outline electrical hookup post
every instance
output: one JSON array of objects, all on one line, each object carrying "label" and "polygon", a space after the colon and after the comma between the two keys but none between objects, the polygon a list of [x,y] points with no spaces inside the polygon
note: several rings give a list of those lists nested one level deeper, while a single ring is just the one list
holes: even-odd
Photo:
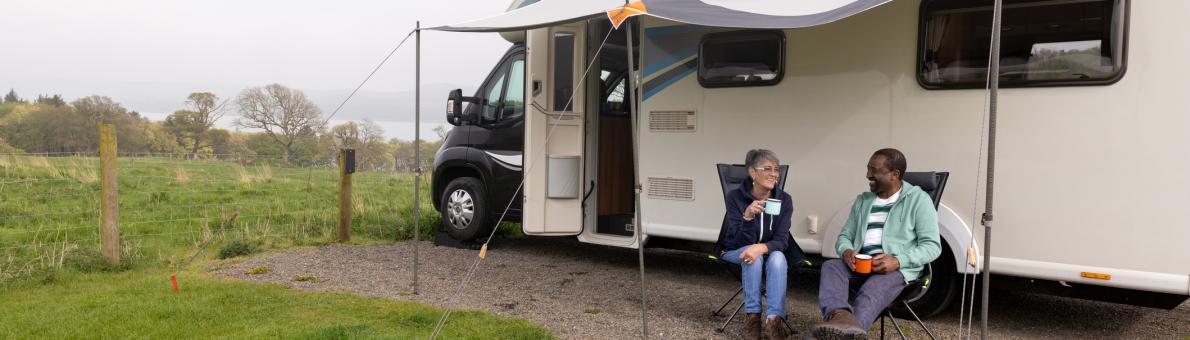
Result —
[{"label": "electrical hookup post", "polygon": [[355,149],[340,149],[338,158],[339,164],[340,181],[338,239],[339,242],[346,242],[350,241],[352,214],[352,175],[355,171]]}]

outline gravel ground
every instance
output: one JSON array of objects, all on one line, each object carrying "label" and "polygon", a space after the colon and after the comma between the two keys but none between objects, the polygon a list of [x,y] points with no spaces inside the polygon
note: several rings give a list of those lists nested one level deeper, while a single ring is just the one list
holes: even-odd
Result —
[{"label": "gravel ground", "polygon": [[[640,337],[639,273],[636,250],[581,244],[571,238],[496,239],[465,293],[455,296],[460,281],[477,255],[477,251],[434,246],[429,242],[420,242],[421,261],[419,295],[409,295],[412,279],[412,242],[381,246],[346,246],[338,245],[274,252],[250,259],[226,261],[211,270],[231,278],[280,284],[303,290],[342,291],[457,308],[485,310],[494,314],[526,318],[542,325],[562,339],[618,339]],[[1004,291],[992,291],[991,327],[993,338],[1085,338],[1190,339],[1190,302],[1170,311]],[[735,320],[723,335],[713,331],[723,319],[710,315],[739,285],[719,267],[697,253],[647,249],[646,258],[649,329],[652,337],[689,339],[740,338],[740,322]],[[807,328],[819,319],[816,301],[818,273],[810,270],[793,272],[787,308],[792,326],[804,335]],[[958,338],[958,310],[953,310],[926,321],[940,338]],[[271,268],[265,274],[247,275],[245,271],[262,266]],[[925,333],[904,323],[913,338],[924,338]],[[293,281],[299,275],[313,276],[313,281]]]}]

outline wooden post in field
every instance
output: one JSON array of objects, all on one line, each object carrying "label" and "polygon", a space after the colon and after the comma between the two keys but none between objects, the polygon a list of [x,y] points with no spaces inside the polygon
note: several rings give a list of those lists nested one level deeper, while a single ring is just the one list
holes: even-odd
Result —
[{"label": "wooden post in field", "polygon": [[340,191],[339,201],[340,201],[339,221],[338,240],[341,242],[346,242],[350,240],[350,235],[352,215],[352,181],[351,177],[355,170],[354,149],[341,149],[339,153]]},{"label": "wooden post in field", "polygon": [[120,259],[118,220],[117,166],[116,156],[117,148],[117,141],[114,126],[110,124],[100,124],[98,128],[100,143],[101,203],[101,252],[107,258],[109,263],[113,265],[119,265]]}]

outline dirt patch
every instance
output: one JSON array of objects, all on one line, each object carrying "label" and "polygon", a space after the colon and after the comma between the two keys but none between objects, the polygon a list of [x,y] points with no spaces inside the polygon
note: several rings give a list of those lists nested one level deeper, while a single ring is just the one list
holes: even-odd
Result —
[{"label": "dirt patch", "polygon": [[[457,294],[458,285],[479,251],[432,246],[428,241],[420,243],[419,294],[411,295],[413,242],[381,246],[330,246],[279,252],[236,263],[229,262],[217,270],[218,274],[244,280],[278,283],[298,289],[348,292],[435,305],[484,310],[499,315],[522,317],[541,324],[560,338],[574,339],[639,337],[641,328],[639,271],[636,250],[582,244],[570,238],[520,238],[495,241],[464,294]],[[1004,291],[993,291],[992,334],[999,338],[1184,338],[1190,335],[1190,303],[1170,311]],[[738,283],[702,255],[688,252],[648,249],[646,253],[646,281],[650,337],[691,339],[740,338],[741,321],[734,321],[723,335],[714,330],[725,318],[711,315],[738,287]],[[802,333],[821,318],[817,308],[817,271],[801,270],[791,273],[787,310],[791,315],[789,323]],[[958,310],[952,310],[926,322],[940,338],[958,338]],[[902,322],[912,338],[926,338],[917,326]],[[271,270],[248,276],[248,271],[263,266]],[[294,280],[298,277],[309,277],[313,280]],[[738,305],[738,298],[727,311]]]}]

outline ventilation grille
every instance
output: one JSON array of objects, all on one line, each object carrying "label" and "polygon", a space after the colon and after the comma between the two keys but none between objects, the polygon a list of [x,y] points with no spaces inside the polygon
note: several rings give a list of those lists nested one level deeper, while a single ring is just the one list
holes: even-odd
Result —
[{"label": "ventilation grille", "polygon": [[649,198],[660,199],[675,200],[694,201],[694,188],[692,179],[649,177],[647,181],[648,194]]},{"label": "ventilation grille", "polygon": [[694,110],[681,110],[677,111],[649,111],[649,129],[653,132],[695,132],[697,127],[697,118]]}]

